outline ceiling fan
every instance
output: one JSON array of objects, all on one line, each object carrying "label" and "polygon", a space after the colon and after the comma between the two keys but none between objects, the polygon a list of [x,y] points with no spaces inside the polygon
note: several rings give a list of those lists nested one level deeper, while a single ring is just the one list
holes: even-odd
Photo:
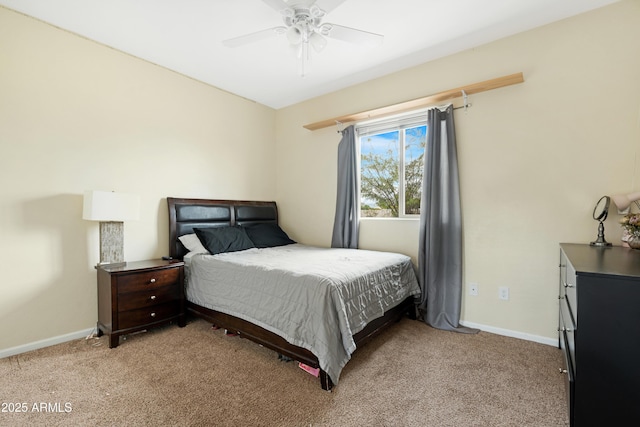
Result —
[{"label": "ceiling fan", "polygon": [[341,4],[346,0],[288,0],[262,0],[269,6],[281,14],[285,25],[266,29],[223,41],[224,46],[237,47],[265,39],[285,34],[301,65],[300,73],[303,77],[307,71],[307,67],[311,57],[310,44],[318,54],[327,46],[327,37],[361,45],[373,46],[381,44],[383,39],[382,35],[330,23],[323,23],[322,19],[332,10]]}]

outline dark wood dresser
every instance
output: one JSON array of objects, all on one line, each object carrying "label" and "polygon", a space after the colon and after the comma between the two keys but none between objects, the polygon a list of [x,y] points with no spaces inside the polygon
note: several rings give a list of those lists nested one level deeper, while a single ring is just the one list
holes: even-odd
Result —
[{"label": "dark wood dresser", "polygon": [[176,320],[180,327],[185,327],[184,286],[184,262],[158,260],[148,260],[146,261],[131,262],[118,266],[103,265],[97,267],[98,285],[98,336],[105,334],[109,335],[109,348],[118,347],[120,336]]},{"label": "dark wood dresser", "polygon": [[567,394],[570,425],[578,427],[589,426],[623,426],[637,423],[640,418],[640,251],[622,247],[596,248],[585,244],[560,244],[560,287],[559,346],[564,351]]}]

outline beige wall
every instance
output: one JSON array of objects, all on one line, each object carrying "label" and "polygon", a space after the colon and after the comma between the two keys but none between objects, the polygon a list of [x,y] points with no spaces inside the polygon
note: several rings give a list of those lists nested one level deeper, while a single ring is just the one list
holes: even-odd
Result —
[{"label": "beige wall", "polygon": [[275,196],[275,111],[76,36],[0,7],[0,195],[0,258],[3,264],[0,285],[0,350],[91,328],[97,320],[96,272],[93,267],[98,261],[98,223],[82,221],[82,193],[89,189],[112,190],[141,195],[141,221],[125,223],[125,258],[130,261],[163,256],[168,250],[166,196],[273,200]]},{"label": "beige wall", "polygon": [[[594,205],[602,195],[639,190],[640,180],[637,157],[640,149],[640,56],[637,49],[640,38],[640,2],[630,0],[492,43],[277,111],[278,161],[277,198],[290,233],[309,244],[329,245],[335,205],[336,150],[339,139],[335,128],[311,132],[302,128],[304,124],[433,94],[440,91],[517,72],[524,72],[525,83],[471,96],[472,109],[455,112],[458,142],[465,243],[464,281],[479,283],[478,297],[463,296],[463,321],[554,340],[556,336],[558,242],[589,242],[596,238],[596,223],[591,217]],[[402,252],[416,259],[418,221],[368,220],[361,225],[361,248],[386,249]],[[605,223],[607,239],[620,245],[619,216],[614,212]],[[510,287],[510,301],[498,300],[499,286]]]},{"label": "beige wall", "polygon": [[[278,200],[283,226],[296,239],[306,244],[329,245],[334,213],[337,135],[335,128],[311,132],[301,128],[307,123],[419,97],[450,88],[521,71],[526,83],[472,96],[473,107],[467,112],[456,112],[465,234],[465,282],[479,282],[480,295],[463,299],[463,317],[465,321],[552,339],[555,335],[558,246],[559,241],[587,242],[595,238],[596,224],[591,218],[592,207],[601,195],[638,190],[640,175],[636,159],[640,146],[640,58],[638,54],[640,3],[630,0],[309,101],[277,112],[9,11],[0,7],[0,254],[4,274],[0,286],[0,351],[94,327],[97,315],[94,264],[98,261],[97,224],[81,220],[82,192],[88,188],[138,193],[142,200],[141,220],[125,224],[125,256],[129,261],[165,255],[168,238],[165,196]],[[361,247],[397,251],[417,257],[417,221],[381,221],[362,223]],[[618,243],[617,214],[606,222],[608,240]],[[511,299],[506,302],[497,299],[497,287],[510,286]],[[177,148],[189,150],[178,156]]]}]

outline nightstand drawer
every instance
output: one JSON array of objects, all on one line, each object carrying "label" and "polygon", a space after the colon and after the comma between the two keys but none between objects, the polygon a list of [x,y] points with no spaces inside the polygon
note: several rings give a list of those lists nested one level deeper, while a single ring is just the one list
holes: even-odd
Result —
[{"label": "nightstand drawer", "polygon": [[184,263],[179,261],[154,259],[111,265],[98,265],[98,320],[97,324],[98,336],[105,334],[109,335],[109,348],[118,347],[120,336],[174,321],[181,327],[185,327],[184,280]]},{"label": "nightstand drawer", "polygon": [[120,294],[158,288],[176,283],[180,275],[180,268],[169,268],[167,269],[157,270],[155,271],[124,275],[118,278],[118,294]]},{"label": "nightstand drawer", "polygon": [[139,326],[145,324],[149,324],[169,318],[173,316],[177,316],[180,312],[180,307],[178,301],[169,303],[118,313],[118,325],[119,329],[126,329]]},{"label": "nightstand drawer", "polygon": [[122,295],[118,302],[118,311],[120,312],[153,306],[174,301],[179,301],[181,293],[177,285],[176,285],[150,289],[144,291],[131,293],[124,295]]}]

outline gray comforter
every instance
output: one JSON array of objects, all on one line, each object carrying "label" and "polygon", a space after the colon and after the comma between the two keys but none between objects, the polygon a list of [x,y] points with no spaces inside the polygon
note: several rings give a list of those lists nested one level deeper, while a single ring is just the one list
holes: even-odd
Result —
[{"label": "gray comforter", "polygon": [[256,249],[213,255],[197,255],[186,257],[187,267],[186,298],[195,304],[247,320],[279,335],[294,345],[308,349],[318,358],[320,366],[336,385],[342,369],[348,361],[356,347],[352,336],[362,330],[368,322],[383,315],[385,311],[395,306],[408,297],[418,295],[420,291],[410,258],[402,254],[352,249],[330,249],[293,244],[274,248]]}]

